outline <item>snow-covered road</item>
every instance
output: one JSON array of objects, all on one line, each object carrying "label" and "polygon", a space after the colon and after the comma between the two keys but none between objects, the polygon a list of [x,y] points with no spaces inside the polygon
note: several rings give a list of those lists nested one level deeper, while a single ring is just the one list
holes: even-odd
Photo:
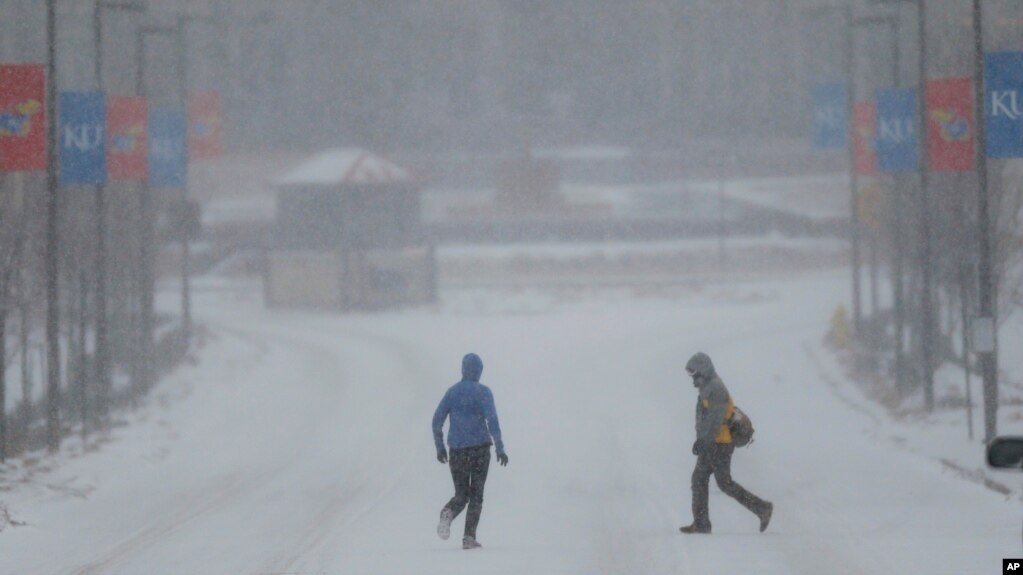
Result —
[{"label": "snow-covered road", "polygon": [[[349,317],[262,309],[257,303],[211,291],[196,298],[196,314],[210,331],[196,366],[186,367],[167,381],[133,424],[96,452],[39,463],[31,481],[0,493],[14,517],[28,524],[0,532],[0,574],[254,574],[287,573],[373,574],[820,573],[995,573],[1002,558],[1020,555],[1020,504],[940,470],[939,466],[871,433],[873,416],[849,407],[821,375],[820,341],[834,306],[846,299],[847,275],[828,272],[788,280],[686,289],[669,298],[585,297],[570,304],[492,312],[483,293],[468,298],[471,304],[424,311]],[[443,391],[457,379],[461,355],[475,350],[485,361],[483,380],[495,393],[510,461],[507,469],[492,465],[479,537],[485,549],[463,553],[456,540],[441,542],[434,531],[438,511],[452,493],[448,471],[435,461],[428,422]],[[711,486],[712,536],[682,536],[676,529],[688,521],[694,391],[682,370],[687,357],[698,350],[710,353],[736,400],[756,421],[757,442],[735,454],[733,477],[776,505],[769,532],[760,535],[755,518]]]}]

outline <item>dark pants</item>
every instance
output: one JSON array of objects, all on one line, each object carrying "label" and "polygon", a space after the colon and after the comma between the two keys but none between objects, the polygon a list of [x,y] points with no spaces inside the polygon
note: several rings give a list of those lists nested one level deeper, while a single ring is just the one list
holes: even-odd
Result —
[{"label": "dark pants", "polygon": [[699,455],[692,476],[692,511],[695,525],[702,528],[710,528],[711,524],[708,510],[709,480],[712,473],[715,477],[716,481],[722,492],[731,497],[755,514],[760,515],[766,510],[766,502],[752,494],[732,479],[730,468],[732,455],[735,448],[730,444],[714,444],[714,446]]},{"label": "dark pants", "polygon": [[445,507],[456,517],[468,506],[465,524],[464,536],[475,538],[477,528],[481,514],[484,495],[484,490],[491,457],[490,444],[472,447],[450,450],[449,463],[455,489],[455,495]]}]

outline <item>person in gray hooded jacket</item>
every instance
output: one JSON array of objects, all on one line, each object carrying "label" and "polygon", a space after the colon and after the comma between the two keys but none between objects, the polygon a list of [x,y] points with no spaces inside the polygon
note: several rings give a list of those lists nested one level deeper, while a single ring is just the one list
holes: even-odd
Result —
[{"label": "person in gray hooded jacket", "polygon": [[692,479],[692,502],[693,524],[679,528],[681,532],[687,534],[712,532],[708,510],[709,478],[713,474],[720,489],[760,518],[760,532],[766,530],[773,512],[773,504],[759,498],[745,489],[731,478],[730,464],[734,448],[728,423],[733,415],[735,407],[726,387],[717,373],[709,356],[704,353],[697,353],[687,363],[686,370],[693,380],[693,384],[699,391],[696,407],[696,440],[693,446],[693,454],[698,456]]}]

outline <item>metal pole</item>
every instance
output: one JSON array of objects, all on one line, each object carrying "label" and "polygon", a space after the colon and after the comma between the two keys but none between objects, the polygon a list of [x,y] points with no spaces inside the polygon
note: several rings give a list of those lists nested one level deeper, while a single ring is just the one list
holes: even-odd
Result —
[{"label": "metal pole", "polygon": [[88,404],[87,334],[87,275],[84,268],[79,271],[79,299],[78,312],[79,328],[78,333],[79,365],[78,380],[81,423],[81,434],[83,446],[87,438],[89,409]]},{"label": "metal pole", "polygon": [[[969,282],[970,276],[968,252],[960,247],[958,267],[958,276],[960,295],[961,329],[961,342],[963,353],[965,388],[965,405],[967,418],[968,438],[971,442],[974,438],[972,386],[969,341],[968,337],[970,290]],[[957,193],[957,216],[959,228],[963,238],[969,237],[965,197],[963,193]],[[964,188],[962,184],[963,178],[961,172],[957,178],[960,190]]]},{"label": "metal pole", "polygon": [[[108,363],[109,359],[107,287],[106,204],[105,184],[101,183],[96,186],[95,195],[96,227],[96,309],[95,330],[96,334],[95,351],[95,372],[99,395],[98,407],[101,419],[105,421],[109,406],[111,382]],[[94,9],[93,19],[95,50],[94,58],[96,82],[99,91],[104,91],[102,52],[102,0],[97,0]]]},{"label": "metal pole", "polygon": [[[879,275],[878,250],[876,232],[869,236],[869,274],[871,309],[871,315],[876,318],[880,308],[879,297]],[[865,27],[869,25],[883,24],[890,28],[893,51],[893,67],[892,71],[893,85],[898,85],[898,60],[899,56],[898,43],[898,22],[896,17],[892,16],[859,18],[854,23],[854,27]],[[874,346],[879,343],[873,332],[870,344]]]},{"label": "metal pole", "polygon": [[[190,283],[190,242],[188,226],[188,167],[187,136],[186,132],[185,175],[182,193],[182,204],[183,226],[181,232],[182,259],[181,263],[182,285],[182,326],[184,345],[186,352],[189,346],[192,330]],[[177,24],[176,37],[178,61],[178,68],[181,102],[187,121],[188,111],[188,65],[186,36],[186,23],[190,20],[184,15],[179,15]]]},{"label": "metal pole", "polygon": [[46,91],[47,141],[46,149],[47,165],[46,176],[47,188],[46,259],[45,263],[47,312],[46,325],[47,357],[47,399],[46,414],[47,446],[50,452],[56,452],[60,446],[59,412],[61,369],[61,358],[59,336],[59,268],[58,264],[59,236],[58,226],[60,201],[57,174],[57,113],[56,98],[57,94],[56,45],[56,15],[55,0],[47,0],[46,5],[47,66]]},{"label": "metal pole", "polygon": [[[148,180],[144,179],[140,184],[140,205],[142,224],[140,243],[140,276],[141,281],[140,298],[140,339],[138,381],[134,382],[135,394],[146,390],[152,385],[153,375],[154,299],[155,279],[153,256],[155,251],[154,244],[155,214]],[[145,78],[145,35],[149,32],[144,28],[137,31],[136,42],[137,68],[136,91],[140,97],[146,97]]]},{"label": "metal pole", "polygon": [[934,408],[935,334],[932,257],[931,243],[931,213],[928,171],[929,171],[929,151],[926,97],[927,85],[926,62],[926,12],[924,0],[917,0],[919,45],[918,66],[919,84],[917,94],[918,113],[919,167],[920,189],[919,205],[921,286],[921,363],[926,411],[932,412]]},{"label": "metal pole", "polygon": [[[897,392],[905,395],[907,386],[905,379],[905,305],[904,282],[904,245],[903,236],[904,208],[903,204],[904,188],[904,177],[895,173],[893,183],[893,253],[893,307],[895,339],[894,351],[895,385]],[[893,19],[895,42],[895,48],[893,62],[893,87],[900,88],[901,50],[898,40],[899,34],[899,20],[896,15]]]},{"label": "metal pole", "polygon": [[857,338],[862,335],[861,255],[861,234],[858,210],[858,177],[855,167],[855,154],[852,142],[852,135],[855,128],[854,115],[855,81],[853,22],[852,9],[847,5],[843,11],[845,22],[845,72],[847,79],[847,155],[850,183],[850,230],[854,332]]},{"label": "metal pole", "polygon": [[[96,309],[95,330],[96,334],[95,351],[95,374],[98,387],[100,417],[105,420],[109,407],[111,387],[108,298],[108,268],[106,187],[104,183],[96,186],[96,196],[95,200],[97,248],[96,253]],[[144,12],[144,5],[139,2],[110,2],[102,0],[96,0],[93,16],[95,77],[99,91],[104,92],[103,65],[103,10],[107,9],[134,12]]]},{"label": "metal pole", "polygon": [[[975,160],[978,182],[979,290],[979,313],[981,317],[991,318],[997,332],[994,304],[996,289],[994,284],[992,232],[990,218],[986,153],[986,89],[984,81],[984,63],[982,9],[980,0],[973,0],[974,72],[976,141],[975,139]],[[984,405],[985,443],[990,443],[997,434],[998,389],[997,384],[997,355],[995,351],[977,353],[983,380],[983,401]]]}]

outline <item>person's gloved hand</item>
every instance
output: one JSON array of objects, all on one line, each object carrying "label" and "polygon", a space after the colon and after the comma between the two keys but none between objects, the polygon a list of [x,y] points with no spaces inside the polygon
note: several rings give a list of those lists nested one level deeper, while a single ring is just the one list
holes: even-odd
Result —
[{"label": "person's gloved hand", "polygon": [[706,451],[709,447],[709,443],[701,439],[697,439],[694,443],[692,450],[693,454],[698,456]]},{"label": "person's gloved hand", "polygon": [[508,455],[502,452],[497,454],[497,459],[501,466],[507,466],[509,460]]},{"label": "person's gloved hand", "polygon": [[446,451],[443,447],[437,451],[437,460],[442,464],[446,464],[448,461],[448,456]]}]

